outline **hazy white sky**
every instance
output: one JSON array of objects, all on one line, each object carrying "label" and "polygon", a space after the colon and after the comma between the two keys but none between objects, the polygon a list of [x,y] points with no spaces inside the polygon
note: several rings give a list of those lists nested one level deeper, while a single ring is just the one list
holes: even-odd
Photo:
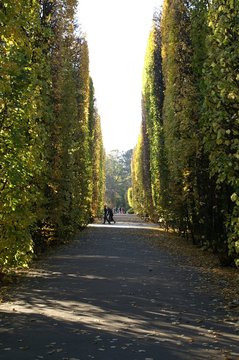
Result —
[{"label": "hazy white sky", "polygon": [[98,108],[101,119],[104,145],[107,152],[114,149],[125,150],[133,148],[136,144],[139,132],[141,120],[141,90],[142,72],[147,41],[152,22],[154,8],[160,6],[162,0],[79,0],[79,6],[78,11],[80,23],[88,41],[90,56],[90,71],[93,79]]}]

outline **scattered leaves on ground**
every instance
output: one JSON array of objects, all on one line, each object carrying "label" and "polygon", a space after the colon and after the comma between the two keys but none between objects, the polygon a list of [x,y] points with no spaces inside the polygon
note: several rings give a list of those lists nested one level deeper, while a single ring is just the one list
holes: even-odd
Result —
[{"label": "scattered leaves on ground", "polygon": [[208,249],[206,250],[198,246],[192,244],[188,239],[176,236],[175,234],[162,232],[156,234],[155,233],[149,232],[148,236],[152,244],[158,246],[173,255],[175,262],[181,266],[186,266],[197,267],[201,273],[210,278],[210,291],[212,291],[212,286],[215,295],[218,293],[223,295],[225,299],[228,308],[231,309],[239,310],[239,272],[237,268],[229,267],[222,267],[217,256]]}]

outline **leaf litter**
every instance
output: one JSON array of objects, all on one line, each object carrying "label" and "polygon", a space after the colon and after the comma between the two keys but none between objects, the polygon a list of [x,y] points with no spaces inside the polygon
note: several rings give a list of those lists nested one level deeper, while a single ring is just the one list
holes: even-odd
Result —
[{"label": "leaf litter", "polygon": [[213,292],[215,295],[215,302],[219,300],[216,297],[218,295],[222,295],[225,301],[225,309],[232,312],[237,311],[239,312],[239,272],[237,268],[229,267],[222,267],[217,256],[210,251],[192,244],[190,240],[178,236],[172,233],[161,233],[158,235],[149,232],[147,236],[152,245],[157,246],[174,256],[175,263],[185,267],[196,267],[201,273],[210,285],[200,283],[199,290]]}]

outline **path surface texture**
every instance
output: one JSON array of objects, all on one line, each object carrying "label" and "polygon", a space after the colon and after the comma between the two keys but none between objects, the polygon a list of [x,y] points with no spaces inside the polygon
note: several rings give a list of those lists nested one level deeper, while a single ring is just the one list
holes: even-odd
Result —
[{"label": "path surface texture", "polygon": [[8,301],[0,305],[0,359],[9,360],[36,360],[41,359],[78,360],[165,360],[178,359],[187,360],[216,359],[239,359],[239,332],[235,325],[228,320],[220,298],[210,291],[210,285],[207,278],[195,268],[176,264],[172,255],[154,244],[154,240],[165,241],[165,233],[146,224],[123,222],[128,217],[118,216],[116,224],[109,225],[93,224],[83,231],[74,242],[58,249],[53,254],[38,262],[35,267],[15,286],[10,289],[10,297]]}]

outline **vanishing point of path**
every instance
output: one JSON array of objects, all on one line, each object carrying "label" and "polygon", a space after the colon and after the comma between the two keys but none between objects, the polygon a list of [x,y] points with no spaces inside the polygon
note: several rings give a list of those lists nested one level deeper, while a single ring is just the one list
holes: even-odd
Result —
[{"label": "vanishing point of path", "polygon": [[0,360],[37,360],[41,359],[64,360],[165,360],[178,359],[187,360],[216,359],[239,359],[239,329],[227,317],[220,298],[209,291],[210,284],[201,272],[189,266],[180,266],[175,263],[173,256],[153,244],[154,239],[165,241],[165,235],[156,228],[138,223],[120,222],[127,217],[120,216],[115,225],[93,225],[84,230],[73,243],[57,249],[55,253],[38,262],[36,268],[32,269],[18,285],[10,289],[10,300],[0,305]]}]

